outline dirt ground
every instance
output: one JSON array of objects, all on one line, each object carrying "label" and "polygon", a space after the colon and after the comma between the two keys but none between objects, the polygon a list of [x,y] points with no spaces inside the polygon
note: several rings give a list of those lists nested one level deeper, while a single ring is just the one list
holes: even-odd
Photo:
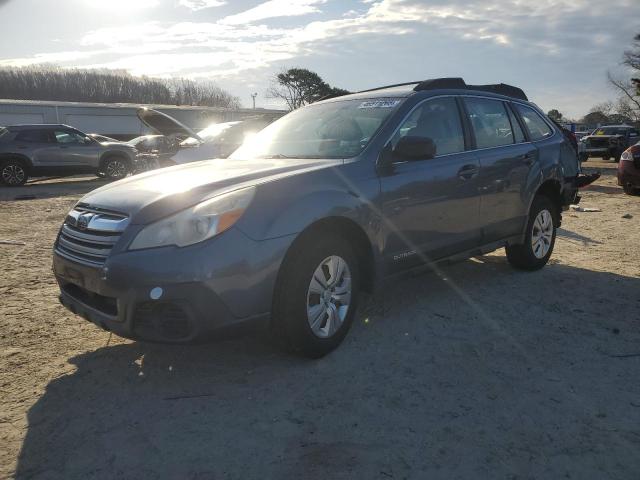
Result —
[{"label": "dirt ground", "polygon": [[[284,355],[254,334],[193,347],[152,345],[122,340],[69,313],[57,303],[57,290],[51,271],[51,248],[62,218],[82,193],[99,186],[101,181],[75,178],[33,183],[20,189],[0,189],[0,240],[18,243],[0,245],[0,478],[269,479],[295,478],[314,479],[455,479],[640,479],[640,197],[625,196],[615,182],[615,164],[591,160],[584,166],[602,169],[605,177],[583,193],[582,207],[598,207],[602,212],[566,212],[551,264],[537,273],[516,272],[507,266],[503,250],[392,284],[381,296],[365,299],[350,335],[336,352],[317,362]],[[12,200],[25,194],[36,199]]]}]

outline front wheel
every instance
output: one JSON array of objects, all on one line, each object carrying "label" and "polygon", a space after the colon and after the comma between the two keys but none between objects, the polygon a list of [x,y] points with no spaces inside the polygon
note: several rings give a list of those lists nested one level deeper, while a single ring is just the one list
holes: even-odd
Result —
[{"label": "front wheel", "polygon": [[556,206],[547,196],[539,195],[534,199],[529,216],[524,244],[518,245],[510,245],[506,247],[507,258],[510,264],[516,268],[531,271],[540,269],[546,265],[553,251],[556,237],[556,228],[559,213]]},{"label": "front wheel", "polygon": [[101,170],[104,172],[106,178],[113,180],[118,180],[126,177],[130,173],[130,169],[128,163],[123,159],[119,157],[111,157],[105,161]]},{"label": "front wheel", "polygon": [[311,358],[320,358],[335,349],[344,339],[353,321],[356,308],[360,274],[356,256],[349,242],[338,236],[329,235],[303,241],[287,256],[275,294],[273,313],[272,330],[278,341],[289,350]]},{"label": "front wheel", "polygon": [[20,160],[11,159],[0,163],[0,182],[5,185],[10,186],[20,186],[25,184],[28,178],[28,172],[24,165]]}]

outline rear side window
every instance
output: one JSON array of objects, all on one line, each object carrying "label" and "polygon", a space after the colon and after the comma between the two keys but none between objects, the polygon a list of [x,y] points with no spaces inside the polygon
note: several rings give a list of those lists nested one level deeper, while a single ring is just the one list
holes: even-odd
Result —
[{"label": "rear side window", "polygon": [[454,98],[447,97],[427,101],[414,110],[401,126],[392,140],[392,145],[395,146],[400,138],[404,136],[413,136],[424,137],[432,139],[436,146],[436,156],[461,152],[465,150],[464,141],[464,136],[458,109]]},{"label": "rear side window", "polygon": [[516,117],[511,108],[507,108],[513,131],[516,143],[522,143],[526,141],[524,133]]},{"label": "rear side window", "polygon": [[551,128],[536,111],[529,107],[519,104],[514,105],[522,117],[530,135],[532,141],[541,140],[549,137],[553,134],[553,130]]},{"label": "rear side window", "polygon": [[19,142],[36,143],[44,143],[48,142],[49,138],[46,131],[42,130],[27,130],[19,132],[14,139]]},{"label": "rear side window", "polygon": [[477,148],[490,148],[513,144],[514,138],[510,120],[504,104],[502,101],[477,98],[467,98],[465,101],[470,121],[472,125],[475,136]]}]

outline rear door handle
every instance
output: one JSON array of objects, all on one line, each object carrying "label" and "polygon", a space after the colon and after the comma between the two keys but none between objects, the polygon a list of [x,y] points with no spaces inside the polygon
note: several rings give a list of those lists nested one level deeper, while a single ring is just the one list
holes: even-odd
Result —
[{"label": "rear door handle", "polygon": [[524,164],[529,165],[533,164],[535,157],[534,153],[532,151],[521,156],[521,158]]},{"label": "rear door handle", "polygon": [[472,164],[468,164],[464,166],[458,171],[458,177],[464,180],[466,180],[470,179],[474,177],[478,174],[479,170],[477,166],[477,165]]}]

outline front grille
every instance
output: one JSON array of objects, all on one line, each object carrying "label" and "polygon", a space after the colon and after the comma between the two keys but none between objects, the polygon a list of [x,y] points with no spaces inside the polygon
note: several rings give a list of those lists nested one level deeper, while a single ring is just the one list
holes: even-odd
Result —
[{"label": "front grille", "polygon": [[80,204],[69,213],[59,233],[55,246],[55,251],[61,256],[85,265],[99,267],[104,264],[111,251],[129,222],[128,216],[121,213]]},{"label": "front grille", "polygon": [[603,139],[595,138],[590,138],[588,141],[590,147],[597,148],[608,148],[610,144],[609,139],[607,138],[601,138]]},{"label": "front grille", "polygon": [[105,314],[116,317],[118,314],[117,298],[104,296],[70,283],[68,283],[61,286],[63,291],[77,300]]}]

